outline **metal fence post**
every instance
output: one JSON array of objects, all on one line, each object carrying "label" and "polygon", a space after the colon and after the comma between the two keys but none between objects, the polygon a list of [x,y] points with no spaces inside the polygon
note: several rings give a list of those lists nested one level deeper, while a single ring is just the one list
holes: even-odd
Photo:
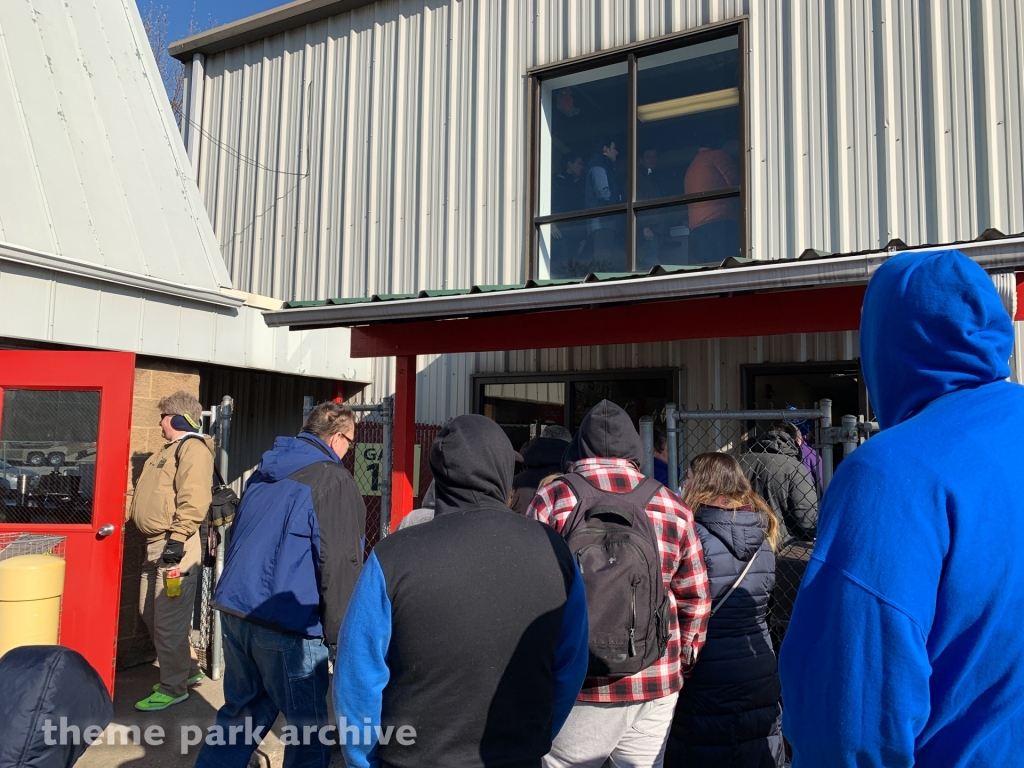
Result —
[{"label": "metal fence post", "polygon": [[[218,449],[217,456],[220,473],[226,483],[229,479],[228,471],[229,467],[228,451],[230,436],[230,428],[232,413],[232,399],[225,395],[219,408],[218,429]],[[221,617],[220,612],[214,610],[213,625],[211,679],[215,681],[221,678],[223,670],[223,650]],[[226,541],[230,527],[230,523],[221,527],[219,532],[212,590],[215,590],[223,571],[226,548]]]},{"label": "metal fence post", "polygon": [[859,436],[857,424],[857,417],[852,415],[844,415],[842,418],[842,433],[843,453],[844,457],[849,455],[859,446]]},{"label": "metal fence post", "polygon": [[832,439],[829,435],[832,427],[832,400],[824,399],[819,402],[820,417],[819,422],[820,433],[822,438],[819,442],[822,461],[823,487],[826,491],[832,480],[834,461]]},{"label": "metal fence post", "polygon": [[[392,395],[384,398],[381,405],[382,427],[382,455],[380,488],[381,492],[380,533],[381,538],[386,537],[390,532],[392,475],[393,425],[394,401]],[[414,489],[414,494],[418,492],[418,489]]]},{"label": "metal fence post", "polygon": [[653,477],[654,473],[653,440],[653,418],[649,416],[644,416],[640,418],[640,435],[644,445],[645,453],[644,461],[641,470],[644,475],[648,477]]},{"label": "metal fence post", "polygon": [[314,397],[306,395],[303,399],[303,424],[308,419],[309,415],[315,406]]},{"label": "metal fence post", "polygon": [[667,441],[668,487],[674,494],[678,489],[678,445],[677,438],[676,403],[668,403],[665,407]]}]

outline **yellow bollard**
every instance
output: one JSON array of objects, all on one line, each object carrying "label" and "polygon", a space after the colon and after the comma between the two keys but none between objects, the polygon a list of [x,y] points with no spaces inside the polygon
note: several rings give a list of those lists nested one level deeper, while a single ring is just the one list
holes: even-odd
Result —
[{"label": "yellow bollard", "polygon": [[0,657],[12,648],[27,645],[54,645],[58,643],[61,596],[64,588],[65,560],[51,555],[30,554],[13,557],[0,562]]}]

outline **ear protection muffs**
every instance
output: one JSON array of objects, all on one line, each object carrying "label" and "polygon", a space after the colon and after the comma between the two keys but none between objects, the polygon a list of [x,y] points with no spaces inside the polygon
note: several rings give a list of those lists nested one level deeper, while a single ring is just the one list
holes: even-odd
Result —
[{"label": "ear protection muffs", "polygon": [[192,432],[199,432],[199,426],[189,415],[172,415],[170,423],[171,428],[177,431]]}]

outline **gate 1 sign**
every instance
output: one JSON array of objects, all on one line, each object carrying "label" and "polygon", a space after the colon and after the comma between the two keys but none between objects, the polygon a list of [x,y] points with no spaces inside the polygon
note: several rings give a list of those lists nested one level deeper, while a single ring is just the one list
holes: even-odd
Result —
[{"label": "gate 1 sign", "polygon": [[[383,467],[382,461],[383,445],[379,443],[359,443],[355,454],[354,473],[360,492],[364,496],[381,496],[381,482]],[[417,443],[414,447],[414,474],[412,486],[414,490],[419,488],[419,474],[421,451],[421,446]]]}]

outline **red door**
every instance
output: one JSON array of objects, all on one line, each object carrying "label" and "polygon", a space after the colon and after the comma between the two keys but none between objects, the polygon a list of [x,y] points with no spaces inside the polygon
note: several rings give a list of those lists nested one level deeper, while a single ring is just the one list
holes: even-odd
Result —
[{"label": "red door", "polygon": [[31,551],[63,551],[66,562],[65,586],[61,608],[59,643],[81,652],[100,674],[112,695],[113,691],[123,546],[124,510],[129,468],[129,446],[135,361],[133,353],[94,352],[0,351],[0,552]]}]

